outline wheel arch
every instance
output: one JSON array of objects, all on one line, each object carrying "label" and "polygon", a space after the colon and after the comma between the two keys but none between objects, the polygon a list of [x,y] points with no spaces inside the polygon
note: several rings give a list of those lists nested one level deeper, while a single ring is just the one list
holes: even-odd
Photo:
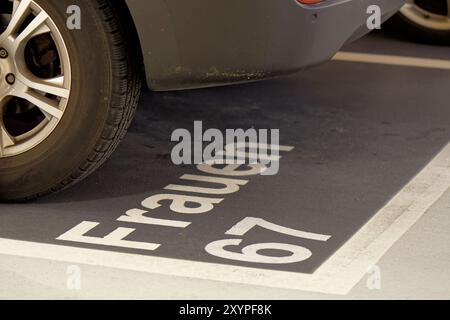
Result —
[{"label": "wheel arch", "polygon": [[153,90],[163,90],[168,89],[162,84],[164,78],[168,71],[166,66],[177,66],[180,62],[179,51],[173,30],[170,11],[165,0],[149,0],[145,1],[139,0],[120,0],[121,3],[127,5],[127,14],[133,23],[134,30],[138,45],[139,54],[143,64],[144,77],[146,82],[147,87]]}]

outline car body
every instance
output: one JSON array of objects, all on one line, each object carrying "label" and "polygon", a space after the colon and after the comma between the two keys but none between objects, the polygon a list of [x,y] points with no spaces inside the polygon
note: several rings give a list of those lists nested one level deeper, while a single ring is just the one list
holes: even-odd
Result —
[{"label": "car body", "polygon": [[126,0],[138,32],[145,63],[148,86],[154,90],[169,90],[226,84],[231,82],[255,80],[294,72],[330,59],[346,42],[356,39],[369,31],[366,25],[368,16],[367,7],[377,5],[381,8],[384,21],[393,14],[406,2],[402,0],[329,0],[310,5],[302,4],[295,0],[192,0],[188,1],[172,0]]}]

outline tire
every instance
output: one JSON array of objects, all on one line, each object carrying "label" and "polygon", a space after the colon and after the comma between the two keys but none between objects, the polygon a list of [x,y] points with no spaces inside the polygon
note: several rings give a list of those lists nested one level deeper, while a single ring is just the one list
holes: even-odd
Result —
[{"label": "tire", "polygon": [[[50,29],[51,41],[46,34],[39,34],[27,42],[25,52],[30,55],[36,54],[38,58],[32,57],[31,62],[20,62],[21,68],[30,69],[22,71],[17,67],[17,80],[13,86],[19,86],[19,74],[29,74],[31,69],[33,80],[38,75],[44,79],[48,76],[61,79],[60,85],[66,88],[65,94],[69,93],[67,98],[50,94],[45,96],[58,108],[57,116],[49,115],[46,110],[33,106],[32,100],[10,95],[16,91],[6,91],[2,87],[3,73],[0,79],[0,107],[4,106],[0,121],[9,136],[0,134],[0,201],[13,202],[31,200],[62,190],[84,179],[106,161],[124,136],[134,115],[140,94],[142,62],[136,31],[130,20],[128,9],[123,1],[113,0],[21,0],[21,3],[31,2],[31,19],[38,17],[43,11],[48,17],[45,21],[45,30]],[[52,130],[40,135],[36,128],[41,128],[42,123],[25,134],[13,125],[19,121],[22,127],[34,126],[23,121],[33,113],[41,113],[40,117],[45,124],[44,128],[54,121]],[[81,13],[81,29],[70,30],[66,25],[68,17],[67,10],[72,5],[78,6]],[[51,66],[41,62],[45,54],[41,54],[39,50],[51,50],[58,52],[46,55],[52,57]],[[12,64],[0,59],[0,68],[7,69]],[[11,0],[0,0],[0,8],[5,8],[5,3]],[[46,41],[51,43],[42,49],[42,43]],[[38,55],[33,49],[34,45],[38,47]],[[27,27],[27,19],[21,28]],[[35,96],[42,92],[32,91]],[[17,59],[15,55],[6,59]],[[16,129],[16,136],[10,133]],[[66,84],[70,77],[70,87]],[[65,55],[69,63],[64,62]],[[40,121],[33,118],[34,123]],[[63,110],[62,117],[59,110]]]},{"label": "tire", "polygon": [[429,44],[446,46],[450,45],[450,8],[448,8],[447,0],[417,0],[412,3],[405,5],[398,14],[394,17],[392,22],[395,31],[400,33],[405,37],[410,40],[422,43]]}]

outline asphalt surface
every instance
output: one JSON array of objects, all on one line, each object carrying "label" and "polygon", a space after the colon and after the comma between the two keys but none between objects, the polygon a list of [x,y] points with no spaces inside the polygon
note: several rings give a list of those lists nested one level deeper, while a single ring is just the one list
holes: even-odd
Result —
[{"label": "asphalt surface", "polygon": [[[145,93],[132,127],[117,151],[101,169],[74,188],[32,203],[16,205],[0,205],[0,238],[78,247],[238,266],[311,274],[324,263],[363,226],[418,172],[429,163],[450,140],[450,112],[448,94],[450,71],[333,61],[291,77],[244,85],[170,93]],[[163,188],[170,184],[195,185],[179,179],[183,174],[202,174],[193,166],[174,166],[170,158],[171,147],[170,136],[174,129],[185,128],[192,131],[194,120],[202,120],[204,128],[280,129],[281,144],[295,147],[293,151],[282,153],[279,175],[247,177],[248,183],[236,193],[224,196],[224,200],[208,213],[196,215],[173,214],[166,205],[153,211],[152,216],[163,219],[174,219],[192,223],[186,229],[132,224],[116,220],[128,210],[141,207],[141,202],[150,196],[168,192]],[[332,236],[327,242],[299,239],[261,229],[254,229],[247,234],[241,246],[270,241],[302,246],[312,251],[312,257],[301,262],[286,264],[267,264],[237,261],[213,256],[204,249],[209,243],[229,237],[223,234],[245,217],[258,217],[285,227]],[[390,54],[440,59],[448,58],[448,48],[431,47],[401,42],[384,34],[374,34],[346,47],[346,51]],[[93,237],[102,237],[119,227],[136,228],[127,240],[162,244],[157,250],[152,251],[56,240],[62,235],[84,221],[97,222],[98,226],[88,233]]]}]

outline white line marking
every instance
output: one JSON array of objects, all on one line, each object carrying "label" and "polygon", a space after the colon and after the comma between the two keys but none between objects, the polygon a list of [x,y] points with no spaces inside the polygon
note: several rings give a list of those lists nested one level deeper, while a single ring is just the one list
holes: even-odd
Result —
[{"label": "white line marking", "polygon": [[66,246],[36,243],[5,239],[0,239],[0,254],[37,258],[146,272],[169,275],[245,284],[319,292],[333,294],[347,294],[364,276],[369,269],[376,264],[395,242],[403,236],[450,187],[450,143],[413,179],[391,200],[358,232],[324,264],[313,275],[241,267],[138,255],[87,249]]},{"label": "white line marking", "polygon": [[412,57],[390,55],[372,54],[363,53],[347,52],[338,52],[333,58],[333,60],[338,61],[354,62],[374,64],[380,64],[397,66],[408,67],[426,68],[431,69],[450,70],[450,60],[436,59],[432,59]]}]

